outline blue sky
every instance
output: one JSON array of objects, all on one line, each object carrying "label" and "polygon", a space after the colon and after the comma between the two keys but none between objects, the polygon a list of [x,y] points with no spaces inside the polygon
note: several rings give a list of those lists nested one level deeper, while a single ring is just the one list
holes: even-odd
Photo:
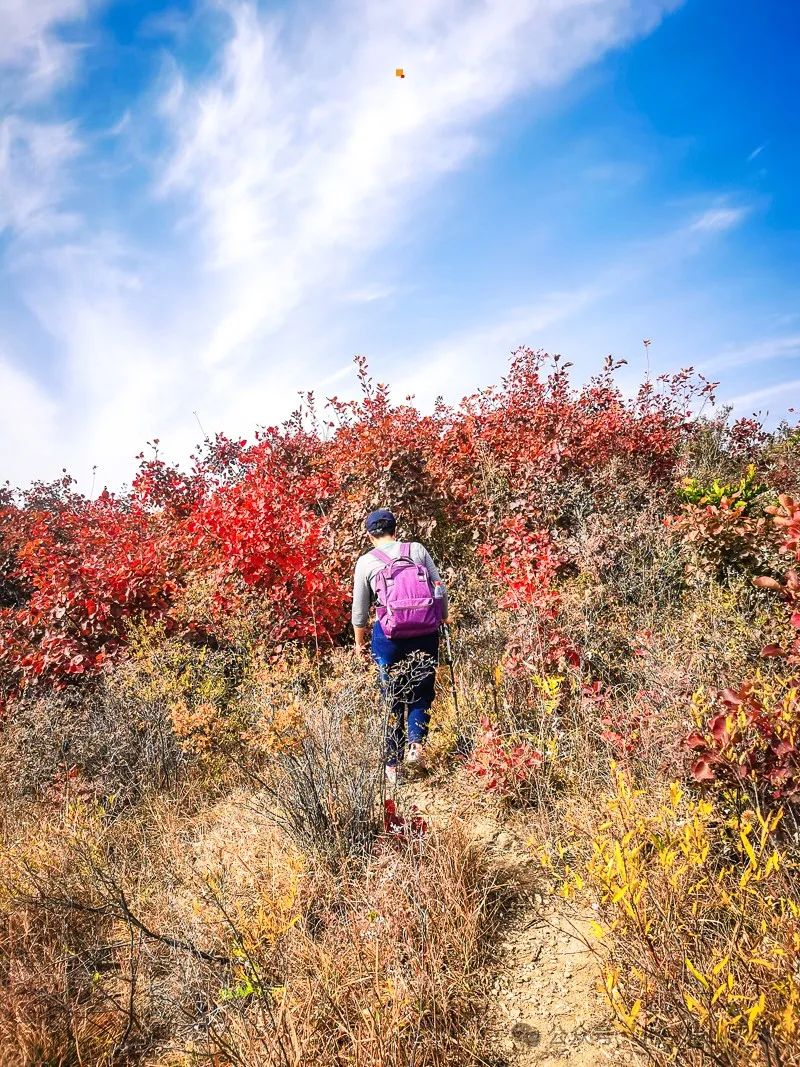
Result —
[{"label": "blue sky", "polygon": [[153,2],[149,0],[0,0],[0,475],[18,483],[70,469],[87,488],[96,463],[99,484],[128,481],[136,453],[155,436],[170,457],[186,457],[204,429],[246,434],[289,413],[301,388],[348,396],[353,390],[352,356],[365,353],[378,377],[428,406],[439,393],[453,400],[502,376],[510,350],[521,343],[563,353],[583,378],[596,370],[606,352],[630,361],[622,380],[631,389],[644,371],[642,338],[652,338],[650,365],[658,372],[693,364],[713,378],[739,415],[761,410],[773,422],[800,398],[800,207],[800,133],[798,129],[800,8],[778,0],[404,0]]}]

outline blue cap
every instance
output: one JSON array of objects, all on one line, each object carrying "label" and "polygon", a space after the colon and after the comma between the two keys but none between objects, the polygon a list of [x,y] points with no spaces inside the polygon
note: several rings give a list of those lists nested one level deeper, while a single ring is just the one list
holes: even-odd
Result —
[{"label": "blue cap", "polygon": [[371,533],[375,532],[376,526],[380,523],[387,523],[392,528],[387,532],[393,532],[396,528],[396,519],[392,512],[387,509],[378,509],[370,514],[365,521],[366,530]]}]

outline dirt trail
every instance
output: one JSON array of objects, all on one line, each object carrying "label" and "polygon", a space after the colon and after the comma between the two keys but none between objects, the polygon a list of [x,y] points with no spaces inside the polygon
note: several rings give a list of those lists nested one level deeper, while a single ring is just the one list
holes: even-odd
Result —
[{"label": "dirt trail", "polygon": [[[643,1062],[627,1040],[613,1029],[607,1006],[597,988],[597,964],[579,935],[588,928],[589,917],[569,915],[561,898],[542,895],[534,889],[538,876],[531,853],[510,829],[483,813],[468,822],[471,834],[499,853],[510,867],[519,871],[520,884],[530,887],[518,908],[509,916],[498,951],[498,957],[491,988],[494,1004],[491,1045],[486,1049],[486,1063],[496,1067],[635,1067]],[[412,804],[433,824],[451,817],[454,810],[443,789],[434,782],[422,780],[402,786],[399,799],[405,808]]]}]

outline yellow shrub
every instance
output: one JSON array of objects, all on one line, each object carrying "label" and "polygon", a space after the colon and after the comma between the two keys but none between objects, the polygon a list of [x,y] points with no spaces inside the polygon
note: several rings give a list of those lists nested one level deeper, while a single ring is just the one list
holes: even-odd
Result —
[{"label": "yellow shrub", "polygon": [[565,882],[565,895],[588,892],[601,920],[594,931],[610,945],[604,984],[620,1023],[663,1054],[663,1062],[705,1063],[746,1064],[799,1064],[800,887],[796,884],[798,862],[782,829],[783,809],[764,815],[752,810],[737,818],[724,817],[711,800],[689,794],[675,781],[660,798],[634,788],[627,774],[614,768],[614,790],[605,800],[605,820],[595,829],[587,862]]}]

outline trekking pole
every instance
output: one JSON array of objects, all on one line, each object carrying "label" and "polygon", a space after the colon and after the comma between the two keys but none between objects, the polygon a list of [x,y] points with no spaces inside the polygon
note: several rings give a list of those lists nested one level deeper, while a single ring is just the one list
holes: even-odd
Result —
[{"label": "trekking pole", "polygon": [[449,669],[456,721],[456,748],[459,753],[465,753],[465,741],[462,735],[460,709],[454,667],[454,662],[449,625],[443,622],[442,629],[445,640],[445,660]]}]

